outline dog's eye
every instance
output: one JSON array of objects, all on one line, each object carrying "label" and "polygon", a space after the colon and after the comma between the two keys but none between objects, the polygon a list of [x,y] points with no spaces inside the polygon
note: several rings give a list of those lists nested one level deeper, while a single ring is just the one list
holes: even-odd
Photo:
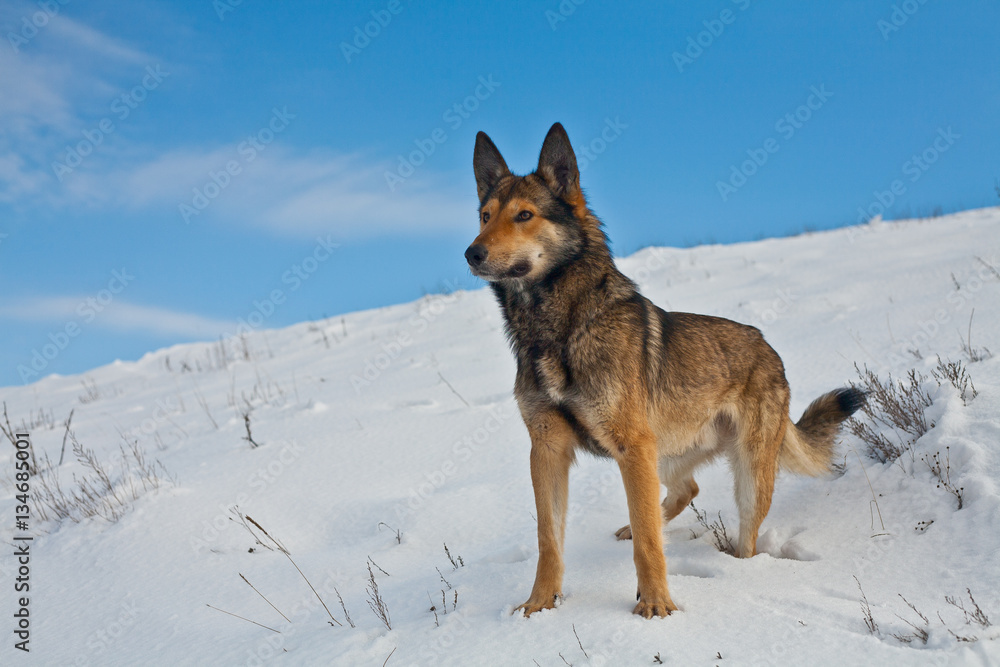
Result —
[{"label": "dog's eye", "polygon": [[484,224],[485,224],[489,221],[490,217],[490,213],[487,211],[483,211],[481,217],[483,225]]},{"label": "dog's eye", "polygon": [[533,214],[529,211],[523,210],[517,214],[516,219],[519,221],[526,221],[532,218]]}]

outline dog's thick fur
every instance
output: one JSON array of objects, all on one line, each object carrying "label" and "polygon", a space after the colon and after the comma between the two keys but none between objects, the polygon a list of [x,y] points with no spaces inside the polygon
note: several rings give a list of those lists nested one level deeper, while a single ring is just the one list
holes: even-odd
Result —
[{"label": "dog's thick fur", "polygon": [[[535,582],[529,599],[519,607],[526,615],[554,606],[561,593],[568,473],[578,448],[617,461],[628,500],[629,525],[617,532],[620,539],[632,538],[638,582],[638,603],[633,612],[645,617],[666,616],[676,609],[668,590],[662,525],[683,511],[699,491],[692,474],[696,467],[723,453],[731,463],[740,518],[737,556],[752,557],[761,524],[769,509],[778,467],[816,476],[829,470],[838,426],[863,403],[864,394],[850,388],[830,392],[813,402],[796,425],[789,420],[789,390],[781,360],[756,328],[715,317],[663,311],[637,292],[636,285],[616,269],[599,220],[590,212],[580,187],[576,158],[564,129],[556,122],[545,138],[536,172],[520,177],[512,174],[493,142],[481,131],[476,137],[474,168],[480,202],[480,233],[465,253],[473,273],[489,281],[502,309],[517,365],[514,393],[531,439],[530,469],[537,510],[539,556]],[[669,489],[660,509],[660,481]]]}]

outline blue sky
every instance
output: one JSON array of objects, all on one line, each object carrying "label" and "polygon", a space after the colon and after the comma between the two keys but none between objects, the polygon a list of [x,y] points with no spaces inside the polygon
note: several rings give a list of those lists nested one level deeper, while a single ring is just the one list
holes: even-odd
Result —
[{"label": "blue sky", "polygon": [[555,120],[564,123],[584,166],[581,181],[619,256],[652,244],[726,243],[854,224],[881,210],[895,218],[998,204],[1000,6],[987,0],[817,3],[732,0],[692,3],[615,2],[418,3],[401,0],[347,3],[177,2],[116,3],[50,0],[0,3],[0,385],[19,385],[54,372],[70,374],[174,344],[232,334],[240,324],[268,328],[414,299],[427,292],[482,286],[467,270],[462,253],[477,231],[471,159],[475,132],[486,130],[515,171],[532,171],[545,132]]}]

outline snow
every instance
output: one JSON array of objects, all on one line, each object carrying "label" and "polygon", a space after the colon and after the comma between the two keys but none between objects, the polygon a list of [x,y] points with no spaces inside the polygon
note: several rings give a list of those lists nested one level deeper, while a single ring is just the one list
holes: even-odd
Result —
[{"label": "snow", "polygon": [[[680,611],[665,620],[633,617],[635,581],[630,542],[616,542],[613,532],[627,522],[624,492],[614,463],[581,455],[572,472],[563,602],[558,608],[525,618],[510,614],[530,593],[537,555],[527,436],[511,394],[514,370],[497,306],[488,290],[432,295],[415,302],[228,340],[223,368],[218,343],[180,345],[73,377],[51,376],[28,386],[0,388],[13,425],[29,424],[35,450],[58,462],[69,412],[74,436],[111,469],[117,469],[123,432],[170,473],[163,486],[139,495],[119,520],[30,520],[30,654],[14,650],[16,557],[6,548],[0,562],[4,595],[0,664],[77,665],[195,664],[538,665],[664,664],[1000,664],[1000,338],[1000,209],[981,209],[938,218],[877,224],[752,243],[684,249],[648,248],[618,262],[652,300],[669,309],[723,316],[758,326],[783,358],[792,390],[793,419],[819,394],[857,379],[854,364],[902,378],[911,367],[926,375],[934,427],[895,463],[881,464],[848,432],[840,440],[844,473],[819,479],[782,475],[753,559],[739,560],[720,552],[690,509],[667,526],[669,585]],[[730,473],[722,464],[700,470],[697,507],[734,534],[738,527]],[[282,543],[342,626],[331,626],[327,613],[285,554],[261,546],[230,511],[235,505]],[[964,404],[953,387],[929,378],[938,357],[964,362],[979,395]],[[14,545],[14,447],[5,441],[0,470],[4,541]],[[964,506],[935,480],[923,456],[950,456],[952,482],[963,489]],[[368,607],[369,566],[390,613],[390,631]],[[967,588],[994,625],[970,624],[946,596],[972,610]],[[69,451],[58,471],[64,490],[87,472]],[[972,363],[962,350],[972,315],[971,346],[997,355]],[[927,642],[898,640],[925,625],[907,603],[927,617]],[[880,631],[866,628],[858,581]],[[241,574],[284,614],[288,622],[240,578]],[[254,448],[240,411],[248,406]],[[242,615],[280,634],[207,607]],[[357,627],[348,626],[335,587]]]}]

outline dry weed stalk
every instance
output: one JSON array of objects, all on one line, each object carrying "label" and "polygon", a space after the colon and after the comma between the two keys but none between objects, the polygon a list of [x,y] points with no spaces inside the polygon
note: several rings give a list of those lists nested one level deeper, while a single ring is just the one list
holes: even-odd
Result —
[{"label": "dry weed stalk", "polygon": [[384,600],[381,595],[370,561],[368,565],[369,579],[367,587],[368,599],[368,605],[372,611],[386,627],[389,630],[391,630],[391,621],[388,608]]},{"label": "dry weed stalk", "polygon": [[[868,445],[868,455],[883,463],[896,461],[902,454],[912,451],[913,443],[935,425],[927,421],[924,410],[933,403],[929,394],[920,387],[927,378],[912,368],[907,375],[907,381],[894,381],[890,374],[884,383],[876,373],[865,366],[863,370],[854,365],[861,383],[851,383],[853,387],[866,393],[868,399],[861,407],[861,412],[868,420],[853,416],[848,419],[847,424],[850,431]],[[882,433],[882,427],[892,428],[898,442],[893,442]]]}]

